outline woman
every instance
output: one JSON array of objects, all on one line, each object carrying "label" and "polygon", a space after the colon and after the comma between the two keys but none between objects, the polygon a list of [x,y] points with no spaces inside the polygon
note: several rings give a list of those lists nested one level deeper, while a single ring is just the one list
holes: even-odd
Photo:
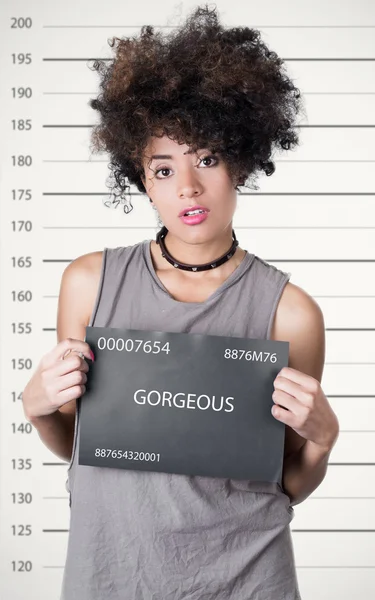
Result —
[{"label": "woman", "polygon": [[[293,121],[301,108],[300,94],[283,70],[281,60],[262,43],[258,32],[246,27],[226,30],[219,24],[216,11],[199,6],[181,28],[164,37],[145,26],[139,38],[117,39],[116,56],[112,64],[94,63],[101,76],[102,94],[90,104],[102,117],[92,136],[94,149],[110,152],[115,204],[124,201],[125,213],[133,208],[126,191],[131,183],[148,196],[164,225],[156,238],[133,245],[106,249],[76,258],[64,271],[58,302],[58,345],[45,356],[22,394],[25,413],[47,447],[69,463],[68,478],[71,512],[70,531],[62,594],[63,600],[176,599],[296,600],[300,598],[289,525],[294,515],[293,505],[304,500],[323,481],[329,455],[338,437],[338,422],[320,386],[324,360],[324,320],[319,306],[304,290],[289,282],[291,276],[238,246],[232,223],[239,186],[255,179],[257,172],[274,173],[271,153],[276,147],[287,149],[298,143]],[[221,335],[290,341],[289,367],[281,370],[274,382],[272,415],[286,425],[283,484],[82,466],[78,464],[79,416],[74,409],[77,397],[84,396],[90,359],[94,359],[84,338],[86,325]]]}]

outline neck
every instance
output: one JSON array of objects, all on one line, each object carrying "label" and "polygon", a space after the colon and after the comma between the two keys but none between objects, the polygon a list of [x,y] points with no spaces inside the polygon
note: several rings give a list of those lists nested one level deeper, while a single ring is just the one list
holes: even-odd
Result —
[{"label": "neck", "polygon": [[176,238],[169,230],[164,239],[165,246],[172,257],[181,263],[192,265],[198,265],[208,263],[213,261],[221,256],[229,250],[233,242],[232,226],[230,225],[220,236],[208,242],[198,243],[188,243]]}]

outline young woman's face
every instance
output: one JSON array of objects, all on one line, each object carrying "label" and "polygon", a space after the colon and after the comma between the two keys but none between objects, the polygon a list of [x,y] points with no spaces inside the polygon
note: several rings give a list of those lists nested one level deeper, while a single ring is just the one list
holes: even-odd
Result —
[{"label": "young woman's face", "polygon": [[[163,223],[172,234],[187,242],[201,242],[213,239],[222,233],[231,224],[237,201],[237,192],[224,163],[219,154],[212,155],[208,148],[198,150],[196,154],[189,153],[189,148],[186,144],[180,145],[166,136],[161,138],[151,137],[146,149],[143,163],[145,176],[143,180],[147,193],[158,211]],[[184,213],[195,206],[200,206],[206,211],[203,216],[183,217]],[[165,155],[169,158],[153,158],[155,155]]]}]

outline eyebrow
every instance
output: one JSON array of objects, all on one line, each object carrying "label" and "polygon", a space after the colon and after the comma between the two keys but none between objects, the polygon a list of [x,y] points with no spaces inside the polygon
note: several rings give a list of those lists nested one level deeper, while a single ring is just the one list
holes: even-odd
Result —
[{"label": "eyebrow", "polygon": [[[155,159],[172,159],[173,157],[172,155],[160,154],[156,155],[152,155],[151,157],[151,161]],[[184,151],[184,155],[188,154],[192,154],[193,153],[192,150],[189,150],[185,152]]]}]

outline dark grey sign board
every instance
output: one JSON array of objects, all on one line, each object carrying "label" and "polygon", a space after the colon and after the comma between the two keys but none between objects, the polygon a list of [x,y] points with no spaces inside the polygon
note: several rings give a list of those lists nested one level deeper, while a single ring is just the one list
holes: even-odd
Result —
[{"label": "dark grey sign board", "polygon": [[276,482],[281,484],[285,430],[285,425],[275,419],[271,413],[273,382],[280,370],[288,364],[289,342],[232,337],[99,327],[86,327],[86,341],[94,351],[95,361],[90,366],[85,394],[78,400],[79,420],[79,448],[78,463],[82,465],[226,478]]}]

